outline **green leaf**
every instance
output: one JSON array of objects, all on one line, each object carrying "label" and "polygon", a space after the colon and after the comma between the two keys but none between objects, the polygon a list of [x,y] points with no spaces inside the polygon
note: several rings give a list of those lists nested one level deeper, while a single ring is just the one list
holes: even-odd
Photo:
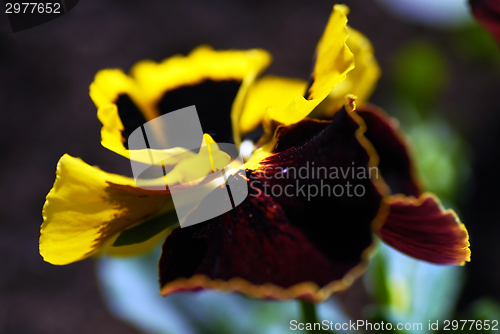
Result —
[{"label": "green leaf", "polygon": [[148,240],[168,228],[172,228],[178,225],[178,218],[175,210],[170,210],[170,211],[156,215],[140,224],[132,227],[123,231],[114,242],[111,246],[115,247],[126,246],[141,243]]}]

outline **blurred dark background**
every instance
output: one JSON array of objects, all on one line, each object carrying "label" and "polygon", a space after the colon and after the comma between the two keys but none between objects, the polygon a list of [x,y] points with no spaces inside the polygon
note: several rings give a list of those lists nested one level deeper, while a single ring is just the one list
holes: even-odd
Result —
[{"label": "blurred dark background", "polygon": [[[115,173],[130,174],[129,162],[100,146],[100,126],[94,105],[88,95],[88,88],[98,70],[109,67],[128,69],[140,59],[161,60],[175,53],[187,53],[199,44],[209,44],[218,49],[261,47],[271,52],[275,58],[267,73],[307,78],[311,65],[311,56],[335,2],[329,1],[200,1],[82,1],[71,12],[55,20],[28,30],[12,34],[6,14],[0,12],[0,218],[0,333],[63,334],[138,333],[111,316],[103,304],[96,282],[93,259],[62,267],[56,267],[44,262],[38,253],[38,240],[42,206],[54,180],[57,160],[65,153],[80,157],[90,164]],[[477,41],[461,28],[438,30],[397,18],[372,1],[344,1],[351,9],[349,24],[366,34],[374,45],[383,76],[371,101],[397,115],[392,99],[394,61],[399,49],[411,41],[431,43],[445,56],[449,79],[440,97],[432,102],[432,109],[440,112],[469,145],[472,170],[470,181],[457,195],[460,213],[471,234],[472,262],[466,266],[467,282],[458,307],[463,310],[476,298],[488,295],[500,300],[500,213],[499,208],[500,124],[500,60],[475,52]]]}]

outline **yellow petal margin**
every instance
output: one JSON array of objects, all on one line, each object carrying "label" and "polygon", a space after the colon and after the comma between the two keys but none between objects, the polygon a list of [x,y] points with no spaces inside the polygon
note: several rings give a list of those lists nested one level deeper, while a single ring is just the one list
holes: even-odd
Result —
[{"label": "yellow petal margin", "polygon": [[[101,144],[106,148],[127,158],[130,158],[127,150],[123,144],[125,140],[122,136],[122,132],[124,127],[119,115],[115,102],[121,94],[127,94],[136,105],[141,98],[136,82],[119,69],[106,69],[98,72],[90,86],[89,90],[89,94],[98,110],[97,114],[98,118],[102,124],[101,133]],[[147,114],[144,109],[140,109],[145,119],[151,119],[155,117],[151,112]]]},{"label": "yellow petal margin", "polygon": [[208,46],[204,45],[196,48],[186,56],[178,55],[173,56],[159,63],[147,60],[141,61],[134,65],[131,70],[131,74],[140,89],[141,98],[138,102],[142,108],[148,110],[152,109],[156,112],[155,107],[165,92],[182,86],[193,85],[207,79],[218,81],[223,80],[232,80],[242,81],[249,75],[262,72],[270,63],[271,57],[267,51],[261,49],[239,50],[214,50]]},{"label": "yellow petal margin", "polygon": [[43,210],[43,223],[41,227],[40,246],[40,253],[45,261],[57,265],[65,265],[85,258],[97,252],[100,247],[106,244],[121,231],[158,212],[164,204],[170,197],[169,193],[158,191],[150,191],[137,188],[133,179],[104,172],[98,168],[90,166],[78,158],[72,157],[66,154],[58,162],[55,183],[48,195]]},{"label": "yellow petal margin", "polygon": [[[241,104],[246,91],[255,78],[271,63],[271,56],[267,51],[259,49],[241,50],[214,50],[208,46],[200,46],[186,56],[180,55],[175,55],[159,63],[148,60],[140,61],[132,67],[130,76],[117,69],[106,69],[97,73],[93,82],[90,86],[90,96],[98,109],[98,117],[103,125],[101,132],[101,142],[103,146],[123,156],[130,158],[127,150],[124,146],[121,132],[124,128],[115,103],[120,94],[128,94],[131,99],[137,106],[147,121],[159,116],[156,106],[165,92],[183,86],[197,84],[207,79],[218,80],[234,80],[241,81],[242,85],[235,101],[238,108],[232,111],[233,124],[237,122],[241,113]],[[238,135],[239,129],[235,129]]]},{"label": "yellow petal margin", "polygon": [[346,41],[348,37],[347,25],[347,14],[349,11],[348,7],[344,5],[335,5],[323,35],[320,40],[317,47],[315,65],[312,76],[313,81],[308,93],[308,97],[307,101],[302,95],[298,96],[289,104],[284,108],[269,108],[265,117],[265,121],[268,125],[271,121],[275,121],[285,125],[289,125],[297,122],[308,116],[311,111],[330,94],[333,88],[346,78],[346,74],[354,68],[354,56],[347,46]]}]

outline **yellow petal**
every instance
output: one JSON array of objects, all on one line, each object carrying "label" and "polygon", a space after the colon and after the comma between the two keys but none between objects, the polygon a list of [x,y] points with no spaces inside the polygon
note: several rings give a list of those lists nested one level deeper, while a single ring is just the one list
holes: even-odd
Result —
[{"label": "yellow petal", "polygon": [[110,104],[115,103],[117,98],[120,94],[128,94],[138,99],[137,89],[135,82],[120,69],[106,69],[98,72],[95,77],[89,88],[89,95],[98,109]]},{"label": "yellow petal", "polygon": [[244,134],[254,130],[262,121],[266,112],[267,108],[271,107],[282,108],[286,107],[295,97],[305,93],[308,84],[305,80],[272,76],[264,76],[256,81],[249,89],[247,95],[242,115],[240,121],[240,131]]},{"label": "yellow petal", "polygon": [[266,122],[269,128],[273,129],[270,123],[274,121],[285,125],[289,125],[297,122],[308,116],[315,107],[320,103],[331,93],[332,89],[345,79],[348,72],[354,68],[354,56],[345,43],[348,36],[347,26],[346,28],[347,20],[348,7],[344,5],[335,5],[323,35],[318,44],[316,52],[316,61],[312,76],[312,84],[308,91],[307,99],[302,96],[296,96],[294,100],[284,108],[269,108],[265,116],[264,122]]},{"label": "yellow petal", "polygon": [[[128,76],[122,71],[118,69],[105,69],[97,73],[94,80],[90,86],[90,96],[94,103],[98,109],[97,116],[102,124],[101,135],[101,144],[105,147],[129,159],[128,151],[124,145],[125,139],[122,133],[125,128],[118,112],[116,103],[120,95],[127,94],[135,105],[140,96],[137,86],[133,79]],[[145,114],[143,110],[137,109],[145,120],[153,117],[153,114]]]},{"label": "yellow petal", "polygon": [[177,55],[165,60],[159,64],[149,61],[138,62],[132,69],[132,74],[136,79],[143,95],[144,101],[142,108],[156,111],[156,105],[165,92],[183,86],[196,84],[208,79],[217,81],[228,80],[240,81],[241,85],[232,107],[231,113],[234,141],[238,145],[240,141],[239,129],[238,125],[246,92],[255,79],[271,62],[271,55],[266,51],[261,49],[239,50],[214,50],[208,46],[200,46],[192,51],[187,57]]},{"label": "yellow petal", "polygon": [[164,157],[163,161],[168,165],[173,165],[177,163],[182,159],[190,155],[189,151],[180,147],[175,147],[168,149],[160,150],[152,149],[136,150],[130,151],[124,147],[122,133],[124,127],[118,113],[117,106],[114,104],[108,104],[98,110],[98,117],[103,125],[101,129],[101,144],[106,148],[129,159],[146,164],[151,164],[151,155]]},{"label": "yellow petal", "polygon": [[93,254],[110,239],[123,230],[158,212],[170,197],[166,192],[150,191],[137,188],[133,179],[104,172],[98,168],[90,166],[78,158],[64,155],[58,163],[55,183],[48,195],[43,210],[43,217],[44,221],[41,227],[40,248],[40,253],[46,261],[56,265],[62,265],[81,260]]},{"label": "yellow petal", "polygon": [[345,80],[341,82],[335,87],[327,98],[311,115],[313,117],[330,117],[344,105],[346,94],[352,94],[357,96],[357,103],[362,104],[368,101],[376,86],[376,84],[381,74],[381,70],[375,57],[373,47],[368,38],[358,31],[348,26],[349,37],[346,42],[347,45],[354,55],[355,67],[352,71],[348,72]]},{"label": "yellow petal", "polygon": [[232,80],[243,81],[250,73],[257,72],[261,72],[270,62],[270,55],[265,51],[260,49],[244,50],[214,50],[208,46],[201,46],[193,50],[188,56],[176,55],[165,60],[160,63],[156,63],[148,60],[139,62],[133,66],[131,73],[140,88],[142,96],[140,103],[145,107],[154,109],[156,104],[165,92],[182,86],[193,85],[207,79],[211,79],[216,81],[225,80]]},{"label": "yellow petal", "polygon": [[[267,67],[271,60],[270,56],[265,50],[255,49],[243,51],[239,50],[217,51],[205,45],[194,49],[188,56],[176,55],[158,63],[148,60],[137,63],[131,70],[131,76],[127,76],[120,70],[110,69],[99,72],[90,88],[90,94],[98,109],[98,117],[103,125],[101,132],[101,143],[107,148],[119,154],[129,158],[128,151],[124,144],[126,140],[123,134],[125,128],[116,105],[119,95],[126,94],[138,109],[139,117],[143,116],[146,122],[160,115],[157,106],[163,95],[168,91],[184,86],[195,85],[209,79],[216,81],[231,80],[242,82],[240,89],[235,99],[231,113],[233,126],[238,123],[246,91],[257,75]],[[239,128],[234,128],[233,133],[239,139]],[[133,129],[126,129],[129,134]]]}]

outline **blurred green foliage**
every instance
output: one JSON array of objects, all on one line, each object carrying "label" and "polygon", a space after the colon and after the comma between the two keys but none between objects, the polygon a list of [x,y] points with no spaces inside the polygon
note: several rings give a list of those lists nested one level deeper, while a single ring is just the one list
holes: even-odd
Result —
[{"label": "blurred green foliage", "polygon": [[470,175],[470,167],[468,149],[467,145],[458,132],[453,129],[449,122],[442,117],[439,107],[439,100],[445,90],[450,77],[446,59],[439,47],[424,41],[413,41],[399,51],[396,58],[392,72],[394,87],[395,113],[401,123],[402,128],[408,136],[418,175],[424,189],[435,193],[449,205],[453,204]]},{"label": "blurred green foliage", "polygon": [[370,264],[365,280],[368,290],[377,302],[366,312],[372,322],[376,319],[384,319],[390,321],[394,324],[399,323],[423,323],[422,330],[414,331],[414,333],[429,333],[428,326],[428,321],[442,320],[452,318],[455,304],[458,299],[463,281],[463,268],[452,266],[441,266],[413,259],[397,251],[377,240],[379,249],[377,254]]},{"label": "blurred green foliage", "polygon": [[478,23],[474,22],[473,24],[468,25],[450,33],[450,40],[456,54],[463,59],[470,62],[474,62],[478,64],[482,64],[498,71],[500,70],[500,48],[490,33]]},{"label": "blurred green foliage", "polygon": [[414,41],[399,51],[394,62],[393,76],[394,86],[393,92],[397,98],[415,106],[420,113],[428,113],[429,109],[435,102],[442,93],[448,81],[448,68],[444,58],[438,49],[428,42],[422,41]]},{"label": "blurred green foliage", "polygon": [[[398,52],[390,75],[393,83],[392,96],[394,104],[390,113],[396,116],[408,138],[419,178],[424,189],[436,193],[444,202],[446,207],[455,207],[470,176],[470,162],[468,145],[462,137],[442,115],[440,100],[450,80],[450,72],[447,58],[438,46],[425,41],[412,41]],[[465,314],[453,315],[456,301],[460,295],[464,270],[460,267],[437,266],[413,259],[397,252],[379,241],[379,252],[372,260],[365,280],[368,288],[375,301],[368,313],[373,319],[387,319],[393,322],[423,322],[423,332],[431,332],[426,325],[428,321],[440,320],[440,331],[444,320],[500,320],[500,306],[494,300],[478,300]],[[475,24],[448,33],[456,55],[468,61],[476,61],[500,70],[500,50],[491,36],[482,28]],[[467,332],[484,332],[484,330],[470,330],[467,325]]]}]

